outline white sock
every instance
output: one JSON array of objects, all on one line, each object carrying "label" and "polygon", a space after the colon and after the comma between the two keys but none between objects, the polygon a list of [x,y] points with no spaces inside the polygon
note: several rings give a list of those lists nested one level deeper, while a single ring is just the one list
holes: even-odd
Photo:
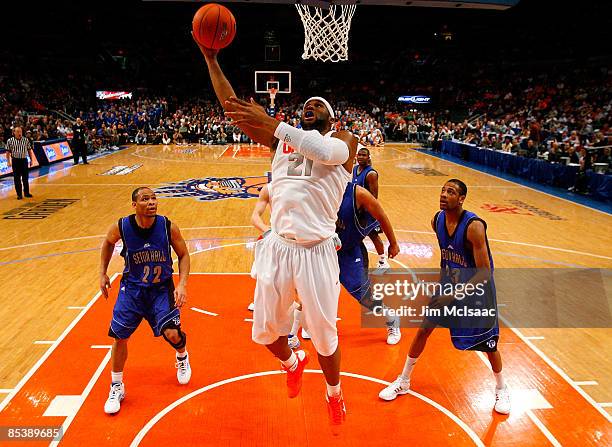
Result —
[{"label": "white sock", "polygon": [[122,383],[123,375],[123,371],[119,372],[115,372],[111,371],[112,384],[113,383]]},{"label": "white sock", "polygon": [[410,377],[415,364],[417,362],[418,358],[413,358],[409,356],[408,356],[405,363],[404,368],[401,375],[403,380],[408,381],[410,381]]},{"label": "white sock", "polygon": [[292,327],[290,333],[292,335],[296,335],[298,330],[300,326],[300,323],[302,311],[301,311],[296,308],[295,310],[294,308],[294,319]]},{"label": "white sock", "polygon": [[188,355],[188,353],[186,349],[183,353],[179,353],[177,350],[176,355],[176,357],[179,358],[187,357]]},{"label": "white sock", "polygon": [[327,394],[331,397],[340,395],[341,391],[341,387],[340,382],[336,385],[330,385],[326,382]]},{"label": "white sock", "polygon": [[496,382],[496,389],[502,389],[506,387],[503,376],[501,371],[498,373],[493,372],[495,373],[494,374]]},{"label": "white sock", "polygon": [[379,255],[380,262],[381,261],[386,261],[386,254],[382,253],[384,254]]},{"label": "white sock", "polygon": [[290,356],[287,360],[283,361],[281,359],[281,363],[290,371],[294,371],[298,364],[298,359],[294,351],[293,353],[293,350]]},{"label": "white sock", "polygon": [[[400,323],[399,317],[390,315],[390,313],[386,313],[386,323],[387,327],[399,327],[399,323]],[[382,304],[380,304],[384,307],[387,307]]]}]

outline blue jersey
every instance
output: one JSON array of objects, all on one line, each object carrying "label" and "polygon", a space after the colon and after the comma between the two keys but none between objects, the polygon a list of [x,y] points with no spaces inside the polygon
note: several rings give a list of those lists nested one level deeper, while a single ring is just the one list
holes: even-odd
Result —
[{"label": "blue jersey", "polygon": [[342,243],[342,249],[348,249],[360,245],[366,236],[378,226],[378,222],[371,217],[366,211],[359,212],[356,201],[356,193],[357,185],[354,183],[347,183],[344,195],[338,212],[337,229],[337,233]]},{"label": "blue jersey", "polygon": [[443,275],[443,281],[448,282],[467,282],[476,272],[476,265],[472,250],[468,249],[467,244],[467,230],[470,223],[476,220],[481,221],[485,227],[485,237],[489,258],[491,272],[492,274],[494,266],[493,261],[486,237],[486,223],[474,213],[469,211],[463,211],[453,235],[449,235],[446,226],[445,211],[441,211],[434,217],[434,222],[438,241],[441,252],[441,267]]},{"label": "blue jersey", "polygon": [[[468,226],[475,220],[481,221],[485,227],[485,236],[491,271],[491,277],[486,283],[483,295],[473,295],[462,300],[457,300],[451,305],[460,308],[466,306],[472,309],[480,308],[485,309],[496,308],[496,292],[493,277],[494,266],[486,234],[486,223],[473,212],[463,211],[458,223],[452,235],[448,234],[445,210],[437,213],[434,219],[434,225],[441,253],[441,283],[446,284],[450,283],[457,284],[467,283],[477,272],[473,251],[467,246],[467,234]],[[472,318],[450,318],[437,322],[450,328],[452,344],[458,349],[465,350],[496,351],[499,334],[497,315],[492,317]]]},{"label": "blue jersey", "polygon": [[172,264],[170,238],[170,221],[164,216],[156,216],[152,227],[145,229],[138,226],[134,214],[120,219],[118,223],[123,245],[122,255],[125,260],[125,267],[122,280],[143,287],[151,287],[161,285],[171,280],[173,271]]},{"label": "blue jersey", "polygon": [[361,167],[358,163],[353,169],[353,177],[352,182],[367,189],[366,179],[367,175],[371,172],[376,172],[372,166],[368,166],[363,169],[359,174],[357,170]]},{"label": "blue jersey", "polygon": [[340,271],[340,282],[354,298],[360,301],[371,293],[371,287],[368,275],[368,254],[362,240],[379,224],[370,215],[364,212],[359,212],[356,200],[356,194],[357,184],[348,182],[345,191],[339,210],[336,230],[342,244],[341,249],[337,252]]}]

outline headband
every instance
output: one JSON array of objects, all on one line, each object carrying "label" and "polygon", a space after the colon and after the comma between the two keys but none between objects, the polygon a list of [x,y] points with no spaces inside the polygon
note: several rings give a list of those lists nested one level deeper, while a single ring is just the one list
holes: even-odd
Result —
[{"label": "headband", "polygon": [[334,111],[332,107],[328,101],[322,97],[316,96],[315,96],[306,100],[304,104],[305,106],[309,101],[316,100],[321,101],[326,107],[329,113],[331,118],[335,118],[335,114]]}]

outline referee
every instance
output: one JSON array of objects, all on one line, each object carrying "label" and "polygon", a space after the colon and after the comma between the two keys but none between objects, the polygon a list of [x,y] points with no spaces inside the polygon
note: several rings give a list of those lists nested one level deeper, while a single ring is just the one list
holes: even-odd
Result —
[{"label": "referee", "polygon": [[[23,191],[26,197],[32,197],[29,191],[29,187],[28,170],[31,165],[33,158],[32,146],[29,140],[23,136],[23,132],[21,127],[18,126],[13,129],[14,137],[9,138],[6,144],[6,148],[8,152],[8,165],[13,167],[14,183],[18,201],[22,199],[22,181],[23,183]],[[29,164],[27,158],[28,152],[30,157]]]}]

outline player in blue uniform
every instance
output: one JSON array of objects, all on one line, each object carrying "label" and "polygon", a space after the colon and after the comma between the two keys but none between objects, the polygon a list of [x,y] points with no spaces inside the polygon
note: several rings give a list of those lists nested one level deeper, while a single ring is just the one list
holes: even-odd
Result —
[{"label": "player in blue uniform", "polygon": [[[336,231],[341,241],[342,245],[337,254],[340,268],[340,282],[345,288],[361,305],[370,310],[379,304],[372,297],[371,284],[368,275],[368,252],[362,241],[379,225],[389,241],[389,258],[394,258],[399,252],[399,247],[393,229],[387,216],[377,199],[364,188],[354,183],[348,183],[338,213],[338,218]],[[387,318],[387,343],[393,345],[399,343],[401,336],[399,325],[399,318]]]},{"label": "player in blue uniform", "polygon": [[[433,218],[431,224],[436,234],[441,251],[441,274],[440,285],[474,285],[479,292],[460,297],[456,287],[455,292],[433,297],[428,308],[446,309],[466,307],[480,315],[486,310],[495,309],[495,287],[493,279],[493,262],[486,234],[486,223],[474,213],[464,210],[462,206],[467,194],[467,187],[461,180],[451,179],[443,185],[440,197],[440,210]],[[393,400],[399,395],[407,393],[410,387],[410,376],[417,360],[424,349],[428,338],[438,324],[449,327],[453,344],[459,350],[473,350],[486,352],[496,380],[495,401],[494,410],[499,413],[506,414],[510,413],[510,396],[502,375],[502,358],[497,348],[499,330],[496,311],[493,315],[478,318],[452,317],[427,317],[414,338],[402,373],[395,381],[379,393],[380,399]]]},{"label": "player in blue uniform", "polygon": [[[353,182],[369,191],[378,200],[378,172],[372,167],[370,153],[369,149],[362,145],[360,145],[356,156],[357,164],[353,169]],[[380,237],[381,229],[379,225],[375,225],[368,235],[372,241],[379,257],[378,268],[388,268],[389,266],[386,257],[383,242]]]},{"label": "player in blue uniform", "polygon": [[[177,225],[157,213],[157,200],[154,192],[148,187],[140,187],[132,192],[132,204],[135,214],[122,218],[110,228],[101,249],[100,288],[106,299],[110,285],[107,270],[116,243],[121,239],[123,243],[121,256],[125,258],[125,267],[109,330],[109,336],[113,337],[111,387],[104,409],[107,414],[116,414],[125,395],[123,376],[124,365],[127,359],[127,341],[145,317],[155,337],[162,336],[176,351],[177,378],[180,384],[187,384],[192,376],[186,346],[186,334],[181,330],[180,309],[186,301],[186,286],[190,268],[190,258],[185,242]],[[178,256],[179,281],[175,289],[172,277],[171,246]]]}]

